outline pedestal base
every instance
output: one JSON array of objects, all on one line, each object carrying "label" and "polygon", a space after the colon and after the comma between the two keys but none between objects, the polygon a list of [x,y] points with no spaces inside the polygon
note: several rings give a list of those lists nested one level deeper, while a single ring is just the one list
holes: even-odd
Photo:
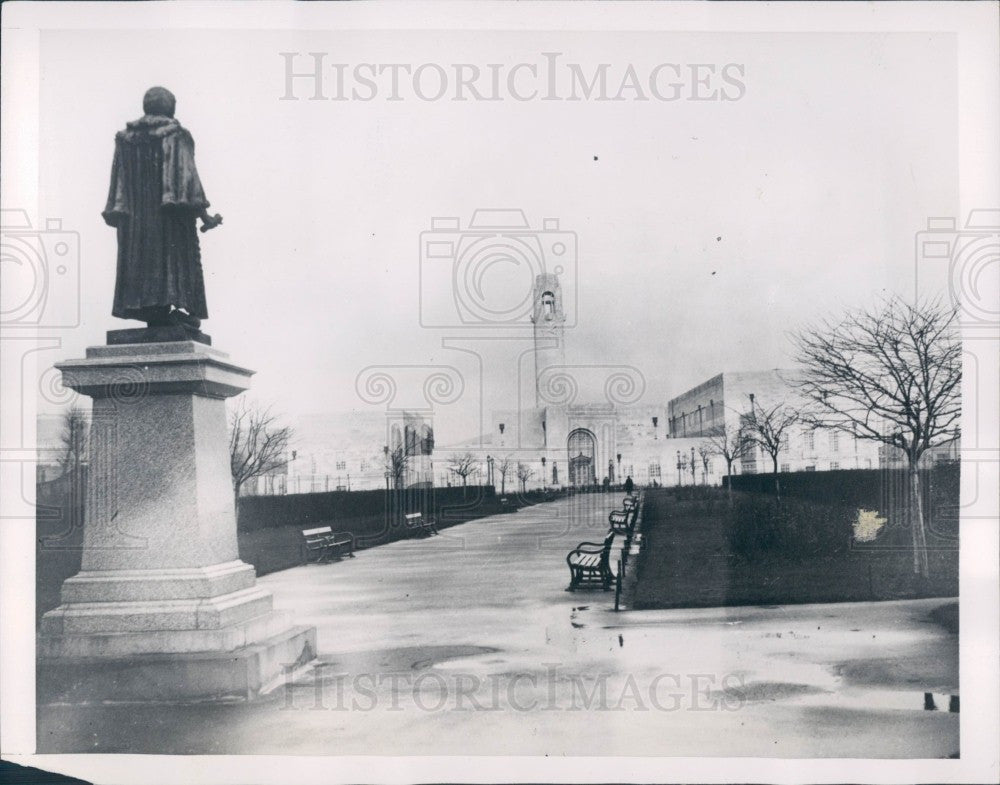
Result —
[{"label": "pedestal base", "polygon": [[193,341],[208,345],[212,343],[211,337],[203,333],[197,328],[186,325],[178,324],[138,328],[133,328],[108,331],[106,335],[108,345],[113,345]]},{"label": "pedestal base", "polygon": [[261,641],[229,651],[182,653],[156,653],[123,657],[41,657],[38,662],[38,699],[40,703],[139,702],[221,700],[246,700],[254,698],[267,686],[314,658],[316,650],[316,631],[314,627],[297,626],[289,627],[285,616],[281,621],[284,630]]},{"label": "pedestal base", "polygon": [[109,346],[87,348],[87,358],[60,363],[66,386],[94,398],[88,471],[81,571],[62,584],[61,605],[42,616],[38,641],[38,696],[42,702],[113,701],[173,701],[253,697],[269,682],[316,656],[316,629],[292,626],[291,613],[274,611],[272,594],[256,584],[255,569],[239,560],[224,399],[246,390],[251,372],[234,364],[183,326],[109,332]]}]

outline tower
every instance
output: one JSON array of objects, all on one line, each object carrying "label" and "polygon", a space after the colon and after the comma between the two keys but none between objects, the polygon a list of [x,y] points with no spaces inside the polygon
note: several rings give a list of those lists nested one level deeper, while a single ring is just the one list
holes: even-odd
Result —
[{"label": "tower", "polygon": [[551,402],[545,394],[546,381],[544,375],[547,368],[564,364],[564,331],[565,315],[558,276],[551,273],[543,273],[536,276],[533,294],[533,307],[532,314],[535,366],[535,405],[542,408]]}]

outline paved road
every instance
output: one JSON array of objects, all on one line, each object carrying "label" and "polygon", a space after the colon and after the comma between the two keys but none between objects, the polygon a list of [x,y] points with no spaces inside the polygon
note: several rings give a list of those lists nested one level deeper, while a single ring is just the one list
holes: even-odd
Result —
[{"label": "paved road", "polygon": [[[259,582],[274,592],[277,606],[295,610],[298,621],[318,626],[319,665],[255,704],[138,707],[41,708],[42,735],[58,750],[211,753],[234,752],[314,754],[730,755],[742,756],[943,757],[959,752],[958,714],[947,712],[949,696],[957,693],[957,638],[927,620],[941,600],[614,613],[612,592],[567,592],[566,552],[582,540],[601,540],[614,497],[582,496],[466,523],[432,538],[392,543],[335,564],[303,567],[267,576]],[[924,692],[931,692],[938,711],[924,711]]]}]

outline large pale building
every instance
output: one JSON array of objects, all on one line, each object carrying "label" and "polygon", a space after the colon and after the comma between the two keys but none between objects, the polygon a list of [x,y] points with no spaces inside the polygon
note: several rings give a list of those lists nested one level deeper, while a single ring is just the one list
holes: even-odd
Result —
[{"label": "large pale building", "polygon": [[[794,371],[783,369],[754,372],[723,372],[674,398],[668,404],[671,435],[678,438],[704,437],[723,427],[739,429],[754,406],[758,412],[767,411],[779,406],[800,412],[806,405],[794,386]],[[838,430],[816,429],[800,423],[789,427],[778,454],[779,471],[810,471],[876,468],[880,466],[878,444]],[[752,444],[747,444],[736,467],[741,474],[772,471],[771,456]]]},{"label": "large pale building", "polygon": [[[296,424],[296,453],[279,492],[377,488],[386,486],[455,485],[464,480],[450,468],[457,457],[472,454],[476,469],[464,479],[469,483],[491,483],[504,489],[599,485],[606,481],[619,485],[629,476],[639,485],[720,484],[728,468],[723,458],[710,448],[709,436],[723,426],[739,430],[752,407],[763,410],[779,405],[798,411],[804,404],[795,391],[791,370],[722,372],[664,403],[642,401],[641,373],[628,366],[567,363],[563,296],[558,275],[543,273],[536,276],[531,299],[532,343],[529,372],[514,408],[493,410],[488,416],[489,431],[463,442],[435,446],[431,412],[386,411],[314,416]],[[789,429],[778,454],[779,471],[814,471],[880,467],[878,445],[841,432],[818,430],[796,425]],[[747,440],[732,469],[734,473],[771,472],[772,458]],[[386,452],[402,447],[407,456],[405,473],[398,481],[389,475]],[[587,399],[584,389],[604,391]]]},{"label": "large pale building", "polygon": [[[405,411],[395,412],[390,418],[383,412],[351,411],[340,413],[320,413],[300,416],[292,422],[293,436],[287,466],[269,476],[259,478],[246,492],[265,494],[300,493],[342,490],[372,490],[398,485],[410,487],[432,484],[434,467],[432,461],[434,445],[433,424],[428,414]],[[406,457],[399,469],[393,473],[391,451],[402,450]]]},{"label": "large pale building", "polygon": [[[663,404],[630,402],[626,391],[634,381],[611,365],[604,386],[604,401],[576,402],[577,377],[592,367],[566,364],[563,302],[557,276],[542,274],[536,278],[532,319],[534,331],[534,405],[492,412],[490,432],[452,450],[473,450],[483,463],[483,474],[499,486],[495,465],[505,457],[529,467],[532,475],[527,487],[586,485],[623,482],[629,475],[638,484],[720,484],[726,471],[726,462],[709,448],[708,437],[724,425],[739,429],[752,405],[761,410],[780,405],[799,411],[803,405],[792,382],[792,371],[722,372]],[[780,471],[804,471],[879,467],[878,445],[840,432],[794,426],[789,429],[778,456]],[[771,457],[748,440],[733,468],[734,474],[772,471]],[[512,488],[517,482],[508,476],[505,483]],[[438,461],[445,472],[446,461]]]}]

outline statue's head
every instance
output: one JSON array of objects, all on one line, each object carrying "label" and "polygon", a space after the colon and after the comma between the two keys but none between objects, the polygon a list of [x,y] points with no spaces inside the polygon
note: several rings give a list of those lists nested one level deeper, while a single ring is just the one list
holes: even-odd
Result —
[{"label": "statue's head", "polygon": [[176,100],[173,94],[165,88],[159,86],[155,86],[146,91],[143,100],[143,109],[145,114],[173,117],[176,104]]}]

